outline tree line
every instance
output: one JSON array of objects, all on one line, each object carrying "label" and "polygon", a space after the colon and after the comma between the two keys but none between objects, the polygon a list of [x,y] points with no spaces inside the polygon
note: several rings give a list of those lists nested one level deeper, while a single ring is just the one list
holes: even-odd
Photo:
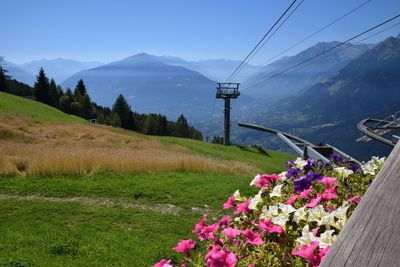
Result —
[{"label": "tree line", "polygon": [[80,79],[73,91],[69,87],[65,91],[52,79],[49,80],[42,67],[39,71],[33,88],[12,78],[7,75],[7,71],[0,65],[0,91],[31,98],[43,103],[54,107],[66,113],[78,116],[88,120],[96,119],[97,124],[110,125],[151,135],[172,136],[202,140],[203,138],[201,132],[189,125],[187,120],[182,113],[176,121],[168,121],[165,115],[158,114],[143,114],[133,111],[131,107],[123,95],[119,95],[111,108],[99,105],[92,101],[87,91],[84,81]]}]

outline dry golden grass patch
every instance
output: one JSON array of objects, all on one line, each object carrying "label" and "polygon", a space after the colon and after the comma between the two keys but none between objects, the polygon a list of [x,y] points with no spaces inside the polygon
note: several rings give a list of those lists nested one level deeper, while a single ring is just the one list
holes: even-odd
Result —
[{"label": "dry golden grass patch", "polygon": [[234,173],[251,174],[256,173],[258,169],[247,164],[236,161],[220,160],[194,154],[189,150],[180,146],[163,144],[151,137],[132,132],[106,126],[63,123],[43,123],[9,115],[0,114],[0,175],[49,175],[72,174],[87,174],[113,171],[122,172],[161,171],[184,171],[224,173]]}]

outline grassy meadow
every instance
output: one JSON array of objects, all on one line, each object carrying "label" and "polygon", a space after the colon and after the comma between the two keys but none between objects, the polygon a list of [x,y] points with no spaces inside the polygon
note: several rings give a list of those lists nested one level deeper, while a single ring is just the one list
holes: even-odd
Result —
[{"label": "grassy meadow", "polygon": [[225,147],[192,140],[167,137],[154,137],[105,126],[92,125],[77,117],[68,115],[42,104],[0,92],[0,266],[149,266],[163,257],[174,258],[178,255],[170,249],[179,239],[192,237],[191,230],[203,212],[207,212],[211,218],[220,215],[222,204],[237,188],[246,193],[253,193],[248,185],[254,175],[260,172],[280,172],[284,166],[284,162],[293,157],[282,153],[250,147]]}]

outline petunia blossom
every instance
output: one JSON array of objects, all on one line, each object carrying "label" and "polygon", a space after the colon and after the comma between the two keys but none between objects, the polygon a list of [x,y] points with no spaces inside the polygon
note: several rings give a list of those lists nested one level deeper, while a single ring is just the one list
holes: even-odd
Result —
[{"label": "petunia blossom", "polygon": [[227,227],[228,226],[230,222],[232,222],[233,219],[229,216],[224,216],[223,218],[219,220],[220,227],[223,228]]},{"label": "petunia blossom", "polygon": [[350,203],[354,205],[356,205],[361,201],[361,197],[359,196],[355,196],[353,197],[348,200],[349,202]]},{"label": "petunia blossom", "polygon": [[219,223],[214,223],[214,224],[207,226],[203,227],[203,228],[198,235],[199,240],[204,241],[204,240],[213,239],[214,237],[214,233],[218,230],[219,226]]},{"label": "petunia blossom", "polygon": [[316,255],[315,251],[318,246],[318,241],[314,241],[309,245],[303,245],[299,250],[295,251],[292,252],[292,255],[299,256],[305,259],[307,259],[306,260],[310,266],[317,266],[319,265],[321,261],[321,257],[317,254]]},{"label": "petunia blossom", "polygon": [[280,235],[284,234],[283,233],[283,229],[282,227],[278,225],[274,225],[270,219],[260,219],[259,222],[260,223],[256,225],[259,229],[260,231],[268,233],[277,233]]},{"label": "petunia blossom", "polygon": [[179,241],[177,246],[173,248],[174,251],[185,254],[187,256],[189,256],[190,255],[190,251],[196,246],[195,242],[191,239],[187,239],[189,240],[183,240]]},{"label": "petunia blossom", "polygon": [[241,231],[235,228],[231,227],[224,229],[221,233],[221,234],[226,236],[227,237],[231,240],[235,238],[236,237],[241,234]]},{"label": "petunia blossom", "polygon": [[236,199],[234,195],[233,195],[229,197],[227,201],[223,204],[223,208],[226,209],[228,209],[234,207],[235,203],[235,199]]},{"label": "petunia blossom", "polygon": [[171,260],[162,259],[161,261],[153,265],[152,267],[174,267],[171,263],[170,265],[171,261]]},{"label": "petunia blossom", "polygon": [[264,244],[264,242],[262,239],[261,234],[257,234],[251,229],[247,229],[243,231],[242,230],[243,235],[246,239],[246,243],[253,245],[257,245],[260,246]]},{"label": "petunia blossom", "polygon": [[236,265],[237,261],[236,255],[227,249],[225,248],[222,249],[221,247],[216,245],[212,247],[206,255],[205,258],[207,265],[207,267],[233,267]]},{"label": "petunia blossom", "polygon": [[251,198],[250,198],[245,201],[237,205],[236,209],[234,213],[234,214],[238,214],[242,213],[249,214],[250,212],[249,206],[251,202]]},{"label": "petunia blossom", "polygon": [[330,187],[336,180],[336,178],[328,177],[323,177],[322,179],[317,182],[324,184],[325,186]]},{"label": "petunia blossom", "polygon": [[195,229],[191,231],[193,232],[191,233],[197,233],[201,231],[206,225],[205,222],[207,218],[207,215],[205,214],[203,214],[202,218],[199,223],[198,222],[195,226]]}]

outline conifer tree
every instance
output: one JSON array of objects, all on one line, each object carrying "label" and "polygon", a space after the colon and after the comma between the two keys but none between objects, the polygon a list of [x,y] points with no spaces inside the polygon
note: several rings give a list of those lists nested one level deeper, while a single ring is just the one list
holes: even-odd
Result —
[{"label": "conifer tree", "polygon": [[121,120],[119,115],[117,114],[119,113],[113,113],[112,120],[112,126],[116,127],[120,127],[121,125]]},{"label": "conifer tree", "polygon": [[123,96],[124,95],[119,95],[116,99],[112,109],[112,112],[118,114],[120,119],[121,125],[119,125],[123,128],[129,129],[133,129],[134,125],[133,118],[133,114],[130,106],[126,100]]},{"label": "conifer tree", "polygon": [[92,109],[92,104],[90,98],[88,94],[84,94],[81,98],[80,101],[81,117],[85,118],[86,119],[90,119],[92,115],[93,107]]},{"label": "conifer tree", "polygon": [[86,88],[82,79],[80,79],[77,84],[75,90],[77,90],[77,93],[78,91],[80,95],[83,96],[86,94],[87,94],[87,92]]},{"label": "conifer tree", "polygon": [[60,98],[56,83],[55,83],[54,79],[51,79],[49,85],[49,95],[50,105],[55,106],[53,107],[58,107],[59,105],[59,98]]},{"label": "conifer tree", "polygon": [[7,78],[8,78],[6,74],[6,70],[1,67],[3,66],[0,66],[0,91],[6,92],[8,91],[7,88]]},{"label": "conifer tree", "polygon": [[189,134],[189,126],[187,120],[182,113],[178,118],[176,122],[176,135],[179,137],[190,137]]},{"label": "conifer tree", "polygon": [[49,81],[43,69],[44,68],[40,68],[39,72],[37,76],[37,79],[34,85],[34,95],[38,101],[42,102],[46,104],[50,104],[49,82]]}]

